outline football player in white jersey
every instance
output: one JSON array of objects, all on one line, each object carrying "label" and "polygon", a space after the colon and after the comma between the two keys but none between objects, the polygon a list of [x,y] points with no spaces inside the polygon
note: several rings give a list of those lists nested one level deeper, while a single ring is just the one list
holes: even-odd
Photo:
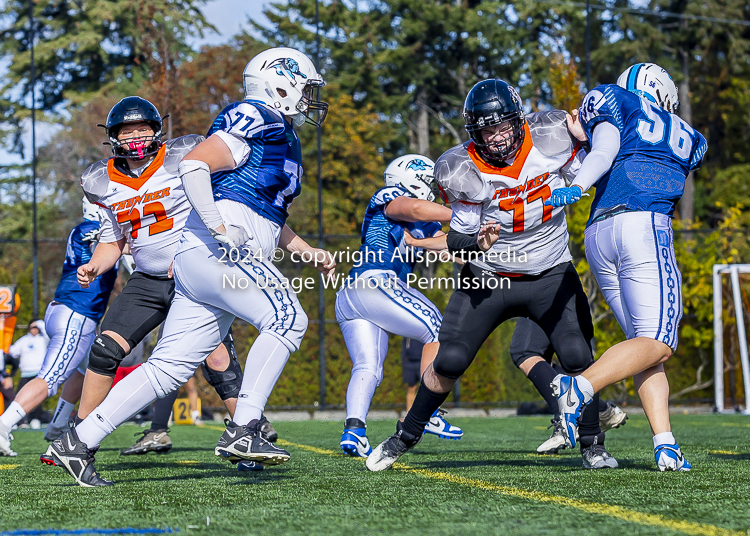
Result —
[{"label": "football player in white jersey", "polygon": [[[432,191],[434,162],[424,156],[409,153],[396,159],[385,169],[385,186],[373,195],[367,207],[361,231],[362,243],[360,251],[363,260],[352,268],[344,286],[337,294],[336,313],[353,366],[347,393],[347,417],[339,446],[346,454],[357,457],[366,457],[372,451],[366,433],[366,419],[374,392],[382,379],[384,362],[387,354],[389,333],[418,340],[423,343],[422,371],[435,357],[438,345],[437,339],[442,316],[436,306],[419,291],[407,284],[407,277],[413,270],[419,249],[409,251],[406,244],[413,238],[432,242],[422,247],[435,251],[447,250],[441,223],[450,221],[452,212],[449,208],[435,203]],[[447,439],[460,439],[464,432],[459,428],[451,425],[443,418],[441,410],[435,410],[425,431]]]},{"label": "football player in white jersey", "polygon": [[[395,434],[375,448],[366,461],[368,470],[379,471],[391,467],[396,460],[418,442],[431,415],[446,399],[458,379],[470,365],[480,347],[499,324],[514,317],[529,317],[542,327],[559,354],[561,366],[572,374],[585,370],[594,360],[589,342],[593,335],[593,327],[587,298],[571,259],[564,211],[544,206],[553,189],[566,185],[566,178],[573,178],[582,160],[579,142],[569,133],[567,113],[560,111],[539,112],[525,116],[520,98],[513,87],[498,78],[478,82],[469,92],[464,107],[464,116],[471,141],[447,150],[436,163],[436,180],[453,213],[446,244],[452,252],[469,252],[469,260],[461,272],[460,284],[448,303],[440,330],[438,355],[426,371],[413,405]],[[583,417],[580,434],[583,465],[588,468],[617,468],[617,462],[605,449],[596,406],[592,405]],[[551,365],[542,360],[534,365],[534,371],[529,376],[539,388],[547,388],[556,375]]]},{"label": "football player in white jersey", "polygon": [[269,442],[261,432],[263,408],[291,352],[297,350],[309,322],[290,284],[270,261],[278,245],[329,275],[336,266],[331,254],[308,245],[285,225],[290,203],[301,192],[301,146],[293,126],[309,121],[321,125],[328,107],[315,95],[325,83],[308,57],[294,49],[274,48],[259,54],[249,62],[244,71],[245,100],[231,104],[220,113],[209,130],[208,138],[185,156],[179,167],[183,186],[193,208],[186,222],[174,261],[175,297],[165,322],[163,335],[149,360],[116,385],[106,399],[88,417],[49,448],[81,486],[104,486],[113,484],[95,473],[92,451],[115,428],[158,397],[163,397],[186,382],[211,352],[221,343],[236,315],[257,327],[260,331],[246,359],[246,369],[233,418],[216,446],[216,454],[230,460],[249,460],[271,465],[287,462],[290,454]]},{"label": "football player in white jersey", "polygon": [[[101,334],[95,337],[88,356],[88,364],[76,422],[81,422],[105,397],[110,389],[120,362],[150,332],[164,321],[173,299],[175,284],[170,270],[183,228],[191,209],[178,174],[179,161],[203,140],[203,136],[187,135],[162,143],[162,118],[153,104],[137,96],[121,99],[109,112],[105,127],[114,157],[94,162],[82,175],[81,184],[87,198],[99,206],[103,218],[98,246],[88,261],[77,268],[77,281],[84,288],[98,284],[98,278],[113,267],[128,242],[136,267],[122,293],[113,300],[101,324]],[[220,349],[206,364],[214,371],[232,373],[211,375],[213,387],[221,392],[231,389],[222,378],[234,377],[233,383],[239,386],[242,373],[240,365]],[[59,465],[60,458],[54,459],[54,442],[40,461],[49,465]],[[70,473],[82,468],[80,464],[64,465]],[[87,479],[100,480],[96,475],[87,474]]]},{"label": "football player in white jersey", "polygon": [[575,432],[579,413],[602,388],[632,376],[652,430],[655,460],[660,470],[687,471],[691,469],[672,433],[668,411],[669,385],[662,365],[676,350],[679,324],[682,315],[681,276],[675,260],[671,217],[682,194],[687,175],[699,167],[707,149],[706,139],[675,114],[679,107],[678,89],[665,69],[651,63],[640,63],[630,67],[618,78],[617,83],[597,86],[587,94],[579,111],[580,123],[591,142],[592,152],[572,185],[555,191],[548,203],[556,207],[577,201],[586,190],[596,183],[596,192],[585,234],[586,255],[595,278],[627,339],[609,349],[589,368],[576,378],[562,375],[555,379],[559,408],[566,421],[564,431],[569,444],[575,444]]}]

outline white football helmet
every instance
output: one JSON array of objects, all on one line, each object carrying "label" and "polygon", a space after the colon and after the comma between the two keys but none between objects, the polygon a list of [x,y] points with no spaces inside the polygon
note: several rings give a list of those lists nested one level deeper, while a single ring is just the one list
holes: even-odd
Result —
[{"label": "white football helmet", "polygon": [[91,202],[85,197],[82,198],[83,219],[87,221],[91,221],[100,222],[100,218],[99,207]]},{"label": "white football helmet", "polygon": [[324,122],[329,104],[319,99],[319,93],[325,82],[308,56],[294,49],[282,47],[277,47],[265,51],[255,56],[246,66],[243,74],[245,98],[251,100],[259,100],[279,111],[286,116],[292,117],[294,126],[302,126],[306,121],[318,126]]},{"label": "white football helmet", "polygon": [[668,112],[676,114],[679,109],[680,105],[677,87],[666,70],[653,63],[639,63],[630,67],[620,75],[617,81],[617,85],[653,102]]},{"label": "white football helmet", "polygon": [[385,171],[385,185],[390,187],[393,186],[400,186],[406,189],[416,197],[423,200],[434,201],[435,196],[432,190],[432,186],[434,179],[434,162],[427,157],[415,154],[409,154],[397,158],[388,165]]}]

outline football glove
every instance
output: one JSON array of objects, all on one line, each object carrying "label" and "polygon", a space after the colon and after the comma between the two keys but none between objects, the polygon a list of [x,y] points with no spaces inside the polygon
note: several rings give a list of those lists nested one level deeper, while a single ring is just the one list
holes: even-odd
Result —
[{"label": "football glove", "polygon": [[91,243],[99,241],[100,231],[99,229],[94,229],[90,231],[89,231],[83,235],[82,240],[85,243]]},{"label": "football glove", "polygon": [[248,242],[251,238],[243,227],[233,225],[229,224],[225,224],[226,233],[222,234],[212,229],[211,232],[212,236],[219,242],[231,248],[237,248]]},{"label": "football glove", "polygon": [[551,196],[545,204],[546,206],[561,207],[565,205],[574,203],[580,200],[583,194],[582,189],[578,186],[570,186],[572,187],[557,188],[552,192]]}]

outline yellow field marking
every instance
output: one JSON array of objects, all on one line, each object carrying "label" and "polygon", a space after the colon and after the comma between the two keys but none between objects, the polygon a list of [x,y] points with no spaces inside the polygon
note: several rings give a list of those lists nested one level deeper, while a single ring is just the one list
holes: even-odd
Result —
[{"label": "yellow field marking", "polygon": [[739,455],[743,454],[743,453],[736,451],[715,450],[713,450],[707,451],[712,454],[731,455]]},{"label": "yellow field marking", "polygon": [[750,424],[729,423],[721,423],[722,426],[739,427],[750,427]]},{"label": "yellow field marking", "polygon": [[4,465],[0,465],[0,470],[10,470],[19,467],[19,465],[17,464],[6,464]]},{"label": "yellow field marking", "polygon": [[[497,485],[479,480],[467,478],[448,473],[416,468],[404,464],[396,463],[394,468],[421,476],[426,478],[445,481],[452,483],[499,493],[503,495],[540,502],[549,503],[570,507],[592,514],[603,515],[629,522],[683,532],[692,536],[746,536],[747,532],[729,530],[712,525],[671,519],[663,516],[644,513],[613,505],[591,502],[562,496],[558,496],[536,491]],[[279,444],[296,448],[320,454],[333,455],[340,455],[336,451],[280,440]]]},{"label": "yellow field marking", "polygon": [[187,465],[197,464],[201,463],[201,462],[194,460],[180,460],[182,461],[178,461],[175,463]]}]

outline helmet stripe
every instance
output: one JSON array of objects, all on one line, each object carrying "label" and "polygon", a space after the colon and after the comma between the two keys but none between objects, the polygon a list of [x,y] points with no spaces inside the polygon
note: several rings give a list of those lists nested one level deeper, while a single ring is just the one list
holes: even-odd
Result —
[{"label": "helmet stripe", "polygon": [[637,89],[637,80],[638,74],[644,63],[640,63],[633,66],[629,75],[627,85],[627,89],[631,91]]}]

